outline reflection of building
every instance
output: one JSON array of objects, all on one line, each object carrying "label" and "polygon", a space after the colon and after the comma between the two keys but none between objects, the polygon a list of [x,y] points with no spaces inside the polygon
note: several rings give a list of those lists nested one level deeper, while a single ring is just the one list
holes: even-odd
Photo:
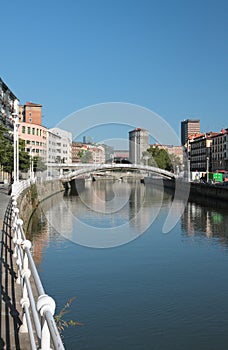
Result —
[{"label": "reflection of building", "polygon": [[149,147],[149,131],[144,129],[138,128],[135,129],[129,132],[129,160],[131,163],[140,164],[142,161],[143,156],[143,152],[146,152]]},{"label": "reflection of building", "polygon": [[187,143],[188,139],[189,136],[193,134],[200,133],[200,120],[198,119],[188,119],[181,122],[181,141],[182,145],[185,145]]},{"label": "reflection of building", "polygon": [[25,141],[25,149],[28,153],[31,151],[33,156],[41,157],[46,161],[46,154],[47,144],[46,146],[47,131],[46,127],[42,126],[42,105],[29,102],[28,101],[25,105],[19,106],[19,118],[20,122],[19,127],[19,138]]},{"label": "reflection of building", "polygon": [[15,113],[18,114],[19,110],[18,109],[19,101],[17,98],[4,82],[3,82],[1,78],[0,79],[0,124],[2,124],[11,129],[13,128],[12,122],[10,118],[14,112]]},{"label": "reflection of building", "polygon": [[209,238],[211,237],[215,237],[219,238],[220,242],[224,244],[228,245],[227,229],[226,228],[228,224],[228,217],[224,213],[224,207],[220,212],[220,208],[214,209],[209,207],[209,202],[205,202],[206,206],[204,207],[201,202],[202,198],[200,200],[200,204],[193,202],[188,202],[186,206],[183,214],[181,218],[181,223],[183,231],[186,235],[191,236],[197,236],[204,235]]}]

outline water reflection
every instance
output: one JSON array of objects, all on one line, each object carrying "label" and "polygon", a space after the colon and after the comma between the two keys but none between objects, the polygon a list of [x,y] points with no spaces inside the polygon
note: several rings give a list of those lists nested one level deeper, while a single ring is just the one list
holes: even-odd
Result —
[{"label": "water reflection", "polygon": [[201,204],[194,202],[188,202],[184,212],[181,219],[181,223],[182,229],[184,234],[188,236],[204,236],[208,238],[219,238],[221,244],[225,244],[228,245],[228,229],[227,231],[228,223],[228,218],[227,211],[225,207],[226,203],[217,202],[213,200],[213,209],[206,203],[205,204],[201,203]]},{"label": "water reflection", "polygon": [[101,248],[122,245],[134,239],[146,231],[154,221],[159,213],[163,199],[163,193],[157,189],[145,190],[145,186],[137,182],[129,184],[116,182],[106,182],[98,181],[86,186],[85,190],[78,196],[66,195],[59,194],[51,198],[40,204],[51,226],[64,237],[82,245]]}]

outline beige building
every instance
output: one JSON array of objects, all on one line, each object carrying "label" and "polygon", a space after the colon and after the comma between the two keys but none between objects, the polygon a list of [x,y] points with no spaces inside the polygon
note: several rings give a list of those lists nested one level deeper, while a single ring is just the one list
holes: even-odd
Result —
[{"label": "beige building", "polygon": [[186,119],[188,120],[183,120],[181,123],[181,144],[184,146],[187,142],[190,135],[200,133],[200,120],[198,119]]},{"label": "beige building", "polygon": [[139,164],[143,163],[143,152],[146,152],[149,147],[149,131],[141,128],[137,128],[129,132],[129,161],[134,164]]},{"label": "beige building", "polygon": [[19,106],[19,138],[25,141],[25,150],[33,156],[40,157],[46,162],[47,150],[47,128],[42,125],[42,105],[37,104],[29,102],[28,101],[25,105]]}]

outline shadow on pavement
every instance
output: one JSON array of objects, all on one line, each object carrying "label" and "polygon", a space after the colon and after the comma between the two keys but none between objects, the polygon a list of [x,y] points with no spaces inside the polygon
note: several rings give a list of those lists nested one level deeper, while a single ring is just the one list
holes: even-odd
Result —
[{"label": "shadow on pavement", "polygon": [[[17,309],[16,300],[17,300],[16,295],[15,287],[16,273],[14,269],[13,252],[13,243],[11,233],[11,203],[9,203],[4,215],[2,228],[1,251],[1,272],[1,303],[0,310],[1,314],[0,327],[0,349],[20,349],[19,334],[18,334],[21,323],[19,312]],[[2,189],[1,187],[0,192],[5,191],[4,193],[7,194],[7,189]]]}]

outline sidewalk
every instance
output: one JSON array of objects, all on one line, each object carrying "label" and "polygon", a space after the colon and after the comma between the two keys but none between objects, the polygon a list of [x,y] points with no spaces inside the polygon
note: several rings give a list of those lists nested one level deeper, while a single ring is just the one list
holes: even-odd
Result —
[{"label": "sidewalk", "polygon": [[10,199],[10,196],[8,194],[8,186],[4,185],[0,185],[0,230],[2,230],[3,224],[4,215],[8,204]]}]

